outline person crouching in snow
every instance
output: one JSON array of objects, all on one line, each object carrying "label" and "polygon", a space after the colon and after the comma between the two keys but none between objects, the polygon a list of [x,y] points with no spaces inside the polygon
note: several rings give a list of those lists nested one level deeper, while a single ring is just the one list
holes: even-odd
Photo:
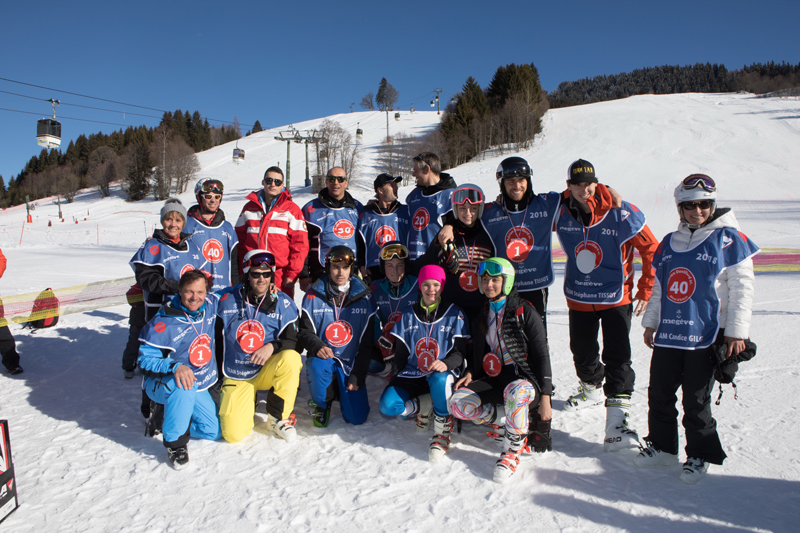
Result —
[{"label": "person crouching in snow", "polygon": [[214,360],[215,323],[218,299],[216,295],[208,294],[211,284],[206,275],[198,270],[189,270],[180,277],[177,295],[163,305],[153,318],[142,329],[138,363],[144,377],[144,390],[152,401],[164,405],[163,441],[172,465],[176,470],[186,466],[189,460],[187,448],[189,436],[216,441],[221,435],[217,407],[207,389],[217,382],[217,369]]},{"label": "person crouching in snow", "polygon": [[437,265],[426,265],[419,272],[419,283],[421,300],[405,308],[401,317],[394,325],[391,333],[397,339],[391,379],[380,400],[380,411],[387,416],[401,416],[405,418],[417,415],[420,411],[421,398],[429,393],[433,406],[434,436],[430,445],[428,457],[430,461],[437,462],[448,452],[454,420],[448,406],[453,387],[455,373],[462,367],[469,331],[464,312],[457,305],[443,301],[441,297],[445,283],[445,271]]},{"label": "person crouching in snow", "polygon": [[220,420],[222,435],[228,442],[238,442],[252,433],[257,391],[269,391],[267,402],[267,427],[278,437],[290,442],[296,439],[293,410],[297,393],[302,365],[300,354],[296,351],[298,311],[293,299],[275,288],[275,255],[265,250],[253,250],[245,254],[243,268],[244,278],[243,283],[219,293],[217,332],[223,334],[224,342],[218,343],[218,349],[224,349],[222,371],[225,377],[221,390],[220,405]]},{"label": "person crouching in snow", "polygon": [[313,422],[316,427],[328,427],[332,402],[338,399],[345,422],[356,425],[364,423],[370,411],[365,381],[373,349],[376,307],[369,289],[355,274],[355,253],[345,245],[338,245],[331,248],[325,258],[325,274],[310,287],[303,300],[298,336],[299,346],[307,350],[306,372],[308,378],[313,406]]},{"label": "person crouching in snow", "polygon": [[677,187],[674,194],[680,221],[678,230],[667,235],[658,246],[653,262],[656,284],[643,320],[645,345],[653,349],[648,394],[648,414],[649,436],[645,438],[647,447],[633,460],[638,467],[670,466],[678,462],[677,388],[682,390],[687,458],[679,480],[693,485],[707,473],[709,463],[721,465],[726,457],[717,432],[717,425],[711,413],[711,396],[715,380],[713,358],[716,362],[717,351],[723,349],[725,358],[737,361],[749,335],[754,289],[753,257],[759,248],[741,232],[733,212],[728,208],[716,208],[716,183],[705,174],[694,174],[685,178]]},{"label": "person crouching in snow", "polygon": [[[472,421],[477,424],[500,424],[505,413],[503,450],[494,470],[493,480],[501,484],[515,473],[523,451],[530,445],[536,453],[552,450],[550,437],[552,377],[546,334],[541,317],[529,302],[521,298],[514,287],[515,271],[511,263],[503,258],[491,258],[479,264],[480,289],[486,300],[482,312],[470,326],[474,333],[466,373],[457,381],[451,402],[452,411],[457,418]],[[529,421],[529,409],[533,418]]]}]

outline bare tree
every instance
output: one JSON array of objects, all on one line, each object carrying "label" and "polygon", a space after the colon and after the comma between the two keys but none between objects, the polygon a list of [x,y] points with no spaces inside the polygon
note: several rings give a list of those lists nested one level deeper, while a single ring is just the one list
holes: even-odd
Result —
[{"label": "bare tree", "polygon": [[370,92],[361,98],[360,107],[366,110],[374,110],[374,96],[372,92]]},{"label": "bare tree", "polygon": [[335,166],[339,166],[343,168],[351,181],[355,179],[359,155],[357,144],[352,142],[352,136],[338,122],[327,119],[323,121],[319,130],[322,133],[323,139],[320,143],[320,154],[324,155],[325,159],[324,163],[318,159],[318,169],[320,174]]},{"label": "bare tree", "polygon": [[157,165],[153,177],[152,191],[156,200],[164,200],[170,197],[173,186],[173,176],[168,172],[167,157],[167,150],[172,138],[172,132],[167,126],[162,124],[153,130],[155,139],[154,143],[150,147],[150,156],[152,161]]},{"label": "bare tree", "polygon": [[118,179],[117,170],[119,167],[119,157],[113,149],[107,146],[101,146],[93,151],[89,156],[88,167],[87,182],[89,186],[96,187],[103,197],[109,197],[111,184]]},{"label": "bare tree", "polygon": [[168,148],[167,173],[173,178],[175,185],[175,193],[179,194],[186,191],[190,182],[194,179],[201,168],[193,149],[189,146],[181,139],[174,139],[168,143]]},{"label": "bare tree", "polygon": [[410,136],[403,132],[394,135],[390,141],[382,143],[378,148],[378,154],[376,160],[380,172],[385,172],[395,176],[403,176],[403,185],[408,185],[413,171],[413,157],[424,151],[422,139],[414,136]]}]

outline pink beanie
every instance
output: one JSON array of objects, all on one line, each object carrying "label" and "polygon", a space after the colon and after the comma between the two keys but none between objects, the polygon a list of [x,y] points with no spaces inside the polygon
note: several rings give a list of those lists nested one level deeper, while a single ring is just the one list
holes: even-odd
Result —
[{"label": "pink beanie", "polygon": [[444,269],[437,265],[425,265],[420,271],[418,281],[420,290],[424,281],[431,279],[440,282],[442,288],[444,287],[446,278]]}]

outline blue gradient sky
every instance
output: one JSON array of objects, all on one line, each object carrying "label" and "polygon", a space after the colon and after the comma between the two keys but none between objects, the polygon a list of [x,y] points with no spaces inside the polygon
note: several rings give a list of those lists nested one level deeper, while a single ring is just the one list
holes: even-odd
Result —
[{"label": "blue gradient sky", "polygon": [[[383,76],[399,91],[401,109],[427,107],[434,88],[441,87],[443,103],[459,90],[469,75],[486,87],[498,65],[534,62],[546,91],[554,90],[560,82],[666,64],[723,63],[732,70],[754,62],[800,62],[800,3],[795,0],[634,2],[585,0],[481,2],[474,1],[406,2],[240,2],[223,7],[217,2],[155,2],[149,0],[124,3],[88,1],[3,2],[0,8],[0,77],[162,110],[198,110],[208,118],[251,124],[257,119],[267,128],[348,111],[348,105],[377,88]],[[81,133],[109,132],[129,125],[158,125],[160,113],[0,81],[0,90],[41,98],[60,98],[63,102],[124,111],[116,114],[60,105],[57,115],[106,122],[112,125],[62,119],[63,149]],[[36,119],[50,115],[50,103],[0,93],[0,108],[41,113],[41,117],[0,110],[0,174],[7,180],[20,172],[29,158],[41,151],[35,140]],[[154,118],[131,116],[131,112],[159,116]]]}]

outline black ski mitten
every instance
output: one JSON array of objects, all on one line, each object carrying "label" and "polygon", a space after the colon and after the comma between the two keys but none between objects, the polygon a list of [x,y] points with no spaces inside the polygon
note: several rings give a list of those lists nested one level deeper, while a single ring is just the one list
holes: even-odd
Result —
[{"label": "black ski mitten", "polygon": [[543,453],[547,451],[552,451],[551,426],[551,420],[546,421],[538,420],[530,429],[528,437],[528,444],[535,453]]}]

